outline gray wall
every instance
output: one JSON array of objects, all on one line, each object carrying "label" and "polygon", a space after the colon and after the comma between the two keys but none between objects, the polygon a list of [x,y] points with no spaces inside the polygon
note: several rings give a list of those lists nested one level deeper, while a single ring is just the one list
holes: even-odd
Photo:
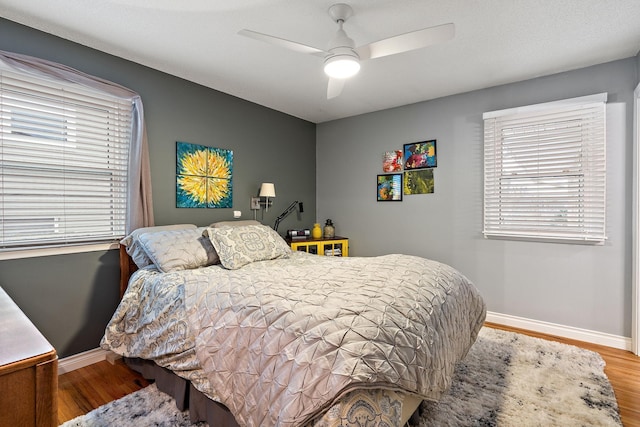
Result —
[{"label": "gray wall", "polygon": [[[357,256],[370,256],[396,252],[424,256],[450,264],[460,270],[476,284],[486,301],[489,311],[629,337],[631,333],[631,174],[633,90],[637,82],[636,57],[584,69],[320,124],[317,128],[317,219],[331,218],[336,225],[336,233],[350,238],[350,252]],[[482,160],[483,138],[483,112],[592,94],[608,91],[607,156],[607,242],[602,246],[573,245],[484,239],[482,235],[483,171]],[[402,148],[402,144],[437,138],[437,163],[434,194],[404,196],[403,202],[376,202],[375,176],[381,173],[382,152]]]},{"label": "gray wall", "polygon": [[[315,125],[310,123],[121,59],[5,20],[0,19],[0,49],[52,60],[123,85],[139,93],[143,100],[149,140],[155,218],[157,225],[184,222],[205,225],[215,221],[232,219],[232,210],[242,210],[244,220],[254,217],[249,208],[249,197],[257,194],[260,182],[275,182],[277,195],[272,210],[257,218],[272,226],[276,216],[295,200],[304,201],[306,211],[301,215],[291,214],[281,225],[280,229],[310,227],[315,219]],[[119,271],[117,250],[68,255],[0,261],[0,284],[30,318],[63,357],[97,347],[106,325],[117,304]],[[175,141],[183,141],[234,150],[233,191],[233,209],[176,209],[175,204]]]}]

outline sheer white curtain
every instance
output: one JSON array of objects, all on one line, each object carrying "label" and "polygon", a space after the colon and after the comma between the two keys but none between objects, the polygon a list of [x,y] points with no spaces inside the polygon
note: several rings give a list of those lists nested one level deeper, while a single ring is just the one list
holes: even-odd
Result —
[{"label": "sheer white curtain", "polygon": [[62,64],[24,55],[4,51],[0,51],[0,60],[7,66],[17,71],[38,76],[52,77],[106,92],[112,95],[125,99],[130,99],[134,107],[133,115],[132,138],[129,156],[129,173],[127,193],[127,203],[126,232],[128,233],[137,228],[154,225],[149,159],[143,104],[140,95],[125,87],[103,79],[89,75]]}]

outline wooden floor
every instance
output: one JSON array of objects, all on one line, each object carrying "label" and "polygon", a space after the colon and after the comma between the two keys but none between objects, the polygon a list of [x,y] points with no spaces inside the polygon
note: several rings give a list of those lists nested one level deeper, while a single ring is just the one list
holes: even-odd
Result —
[{"label": "wooden floor", "polygon": [[113,365],[106,360],[95,364],[60,375],[58,379],[58,422],[61,424],[78,416],[83,415],[104,404],[121,398],[126,395],[145,387],[150,384],[142,376],[128,368],[120,358]]},{"label": "wooden floor", "polygon": [[[138,374],[127,368],[122,361],[118,361],[113,365],[106,361],[97,363],[59,376],[59,423],[65,422],[109,402],[120,398],[149,384]],[[640,358],[626,351],[546,335],[488,323],[487,326],[505,330],[519,332],[532,336],[574,345],[600,353],[606,363],[605,371],[615,391],[624,427],[640,427]]]}]

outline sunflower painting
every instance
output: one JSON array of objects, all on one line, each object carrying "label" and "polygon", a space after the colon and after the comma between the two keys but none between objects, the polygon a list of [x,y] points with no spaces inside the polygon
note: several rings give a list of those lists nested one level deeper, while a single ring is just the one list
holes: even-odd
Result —
[{"label": "sunflower painting", "polygon": [[204,207],[213,208],[232,208],[232,173],[233,151],[182,142],[176,142],[176,206],[188,208]]}]

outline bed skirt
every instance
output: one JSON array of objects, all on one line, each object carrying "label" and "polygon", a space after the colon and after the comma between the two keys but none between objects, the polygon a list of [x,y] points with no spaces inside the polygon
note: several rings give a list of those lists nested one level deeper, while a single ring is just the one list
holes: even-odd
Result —
[{"label": "bed skirt", "polygon": [[[146,379],[155,382],[157,388],[175,399],[176,406],[180,411],[189,410],[190,420],[193,423],[206,421],[210,426],[223,427],[240,427],[235,418],[225,405],[210,399],[196,388],[187,380],[177,375],[170,370],[160,366],[154,362],[147,359],[123,357],[124,361],[130,368],[139,373]],[[404,403],[402,410],[402,426],[408,421],[412,424],[417,424],[421,399],[411,396]]]},{"label": "bed skirt", "polygon": [[177,408],[182,411],[189,409],[190,420],[192,423],[206,421],[210,426],[231,427],[240,427],[231,413],[223,404],[214,401],[205,396],[202,392],[198,391],[189,381],[179,376],[167,369],[159,366],[152,361],[138,358],[126,358],[125,356],[124,361],[130,368],[139,373],[146,379],[155,381],[157,388],[167,394],[174,398]]}]

